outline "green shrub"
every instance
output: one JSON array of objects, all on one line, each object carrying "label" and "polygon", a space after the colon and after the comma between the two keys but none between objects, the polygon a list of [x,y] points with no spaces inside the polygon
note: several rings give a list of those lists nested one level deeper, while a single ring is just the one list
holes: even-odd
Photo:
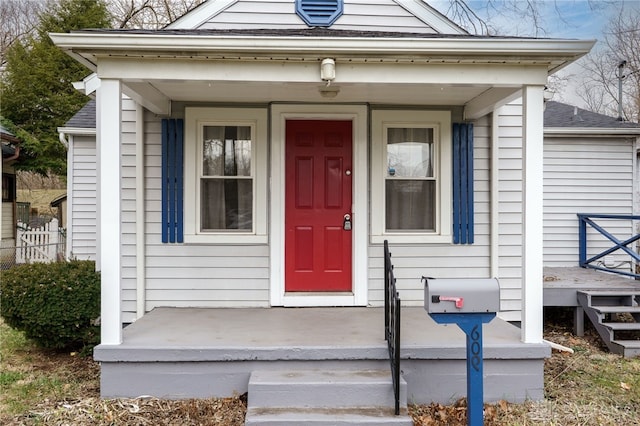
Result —
[{"label": "green shrub", "polygon": [[99,340],[99,327],[95,324],[100,314],[100,276],[95,270],[95,263],[91,261],[76,261],[45,264],[39,263],[20,265],[2,272],[0,288],[0,313],[8,325],[25,333],[26,337],[32,339],[40,346],[45,348],[74,349],[95,345]]}]

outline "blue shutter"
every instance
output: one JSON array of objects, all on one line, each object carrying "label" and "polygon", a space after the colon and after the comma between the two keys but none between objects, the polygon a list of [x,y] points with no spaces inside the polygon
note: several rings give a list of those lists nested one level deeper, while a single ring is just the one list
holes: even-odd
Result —
[{"label": "blue shutter", "polygon": [[183,207],[183,119],[162,119],[162,196],[161,200],[162,208],[162,243],[183,243],[183,224],[184,220]]},{"label": "blue shutter", "polygon": [[296,12],[305,22],[309,26],[327,27],[332,25],[343,13],[343,0],[295,0]]},{"label": "blue shutter", "polygon": [[473,124],[469,123],[454,123],[452,131],[453,135],[453,188],[452,192],[453,198],[453,240],[454,244],[474,244],[474,187],[473,174],[474,170],[473,165]]}]

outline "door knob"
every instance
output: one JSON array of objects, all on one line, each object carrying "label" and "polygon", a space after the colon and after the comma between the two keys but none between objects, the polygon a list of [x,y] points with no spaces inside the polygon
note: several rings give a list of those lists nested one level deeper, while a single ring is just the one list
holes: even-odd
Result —
[{"label": "door knob", "polygon": [[351,231],[352,227],[351,218],[350,214],[345,214],[344,217],[343,225],[343,229],[346,231]]}]

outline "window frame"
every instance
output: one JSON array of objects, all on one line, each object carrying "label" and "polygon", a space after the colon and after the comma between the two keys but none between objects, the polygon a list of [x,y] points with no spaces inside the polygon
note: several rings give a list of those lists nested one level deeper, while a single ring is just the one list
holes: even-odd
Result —
[{"label": "window frame", "polygon": [[16,179],[16,175],[9,173],[2,173],[2,197],[1,201],[9,203],[10,202],[15,202],[17,198]]},{"label": "window frame", "polygon": [[[185,243],[232,244],[264,244],[268,243],[267,227],[267,109],[257,108],[185,107],[185,114],[185,215],[185,226],[184,239]],[[205,126],[247,126],[251,128],[251,175],[253,195],[252,230],[201,230],[201,183],[203,168],[203,157],[204,143],[202,133]]]},{"label": "window frame", "polygon": [[[371,172],[372,180],[371,203],[371,243],[382,243],[385,239],[392,243],[452,243],[452,205],[452,156],[451,111],[413,110],[373,110],[371,114],[372,124],[372,163]],[[434,132],[434,178],[436,183],[435,230],[416,231],[386,230],[386,192],[387,170],[387,140],[389,128],[432,128]]]}]

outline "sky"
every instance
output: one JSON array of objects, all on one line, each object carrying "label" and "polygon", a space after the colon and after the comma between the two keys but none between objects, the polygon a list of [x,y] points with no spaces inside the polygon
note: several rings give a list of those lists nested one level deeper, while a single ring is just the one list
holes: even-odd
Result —
[{"label": "sky", "polygon": [[[479,16],[488,21],[496,28],[500,28],[501,35],[528,36],[568,39],[602,40],[609,19],[619,13],[620,8],[640,12],[640,0],[532,0],[539,9],[541,19],[539,25],[543,30],[536,33],[532,20],[524,18],[519,19],[512,13],[500,13],[505,7],[516,2],[522,7],[528,3],[524,0],[466,0]],[[569,81],[563,91],[554,96],[554,100],[560,101],[583,107],[584,103],[575,93],[575,85],[579,84],[579,77]],[[559,75],[574,75],[578,77],[583,70],[577,62],[560,71]],[[445,14],[452,0],[435,0],[428,3]],[[494,8],[488,7],[493,4]]]}]

